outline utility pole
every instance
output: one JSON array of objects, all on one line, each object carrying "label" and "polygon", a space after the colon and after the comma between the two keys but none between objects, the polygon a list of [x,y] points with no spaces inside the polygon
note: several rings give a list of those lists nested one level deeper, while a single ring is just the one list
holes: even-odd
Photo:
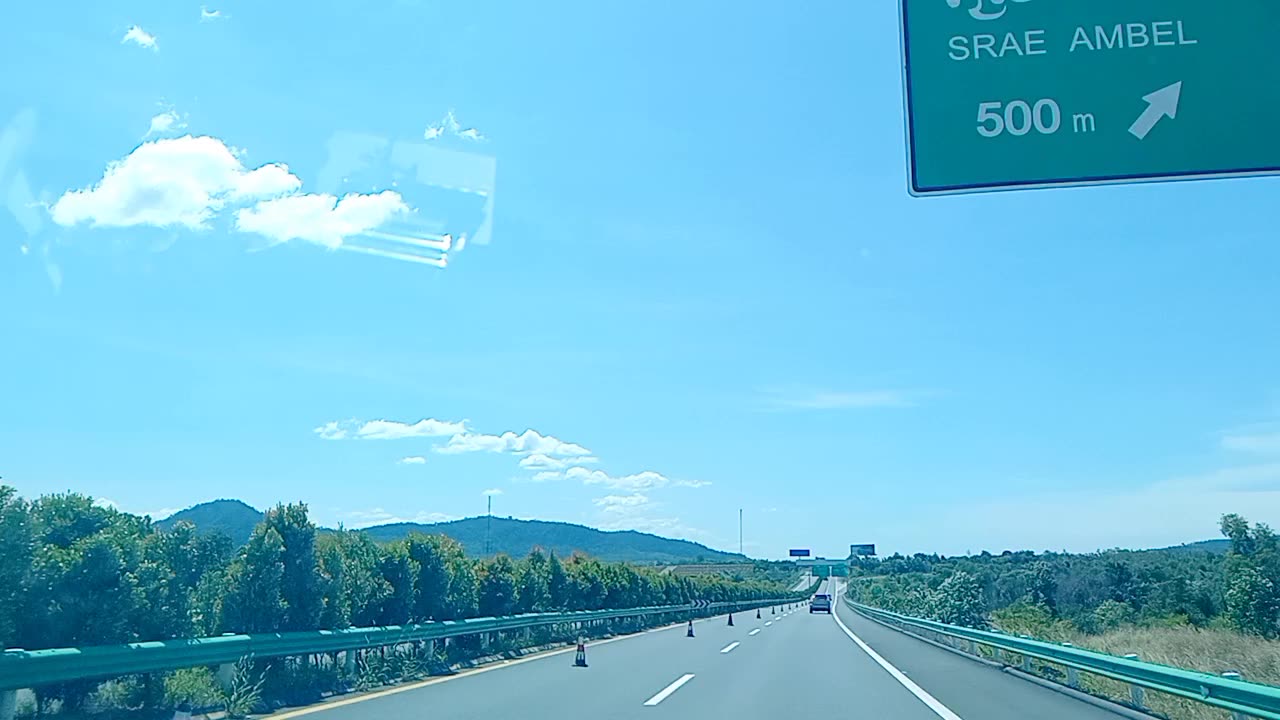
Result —
[{"label": "utility pole", "polygon": [[491,528],[492,510],[492,495],[487,495],[487,507],[485,542],[485,557],[489,556],[491,552],[490,532]]},{"label": "utility pole", "polygon": [[742,527],[743,511],[740,507],[739,512],[739,553],[740,555],[744,554],[743,549],[743,534]]}]

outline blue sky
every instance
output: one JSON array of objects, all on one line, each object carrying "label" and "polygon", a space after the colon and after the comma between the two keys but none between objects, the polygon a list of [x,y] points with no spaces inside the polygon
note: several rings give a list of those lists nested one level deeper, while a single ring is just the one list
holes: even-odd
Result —
[{"label": "blue sky", "polygon": [[736,550],[738,509],[744,509],[747,552],[774,558],[797,546],[840,555],[855,541],[906,552],[1153,546],[1213,537],[1223,511],[1274,523],[1280,515],[1280,249],[1274,229],[1275,181],[1244,180],[911,199],[906,192],[897,15],[892,3],[816,3],[797,9],[674,3],[427,3],[188,4],[168,1],[65,8],[15,6],[0,43],[10,89],[0,100],[0,333],[0,474],[27,495],[72,489],[153,515],[221,496],[259,505],[304,499],[325,525],[479,515],[491,490],[496,514],[648,530]]}]

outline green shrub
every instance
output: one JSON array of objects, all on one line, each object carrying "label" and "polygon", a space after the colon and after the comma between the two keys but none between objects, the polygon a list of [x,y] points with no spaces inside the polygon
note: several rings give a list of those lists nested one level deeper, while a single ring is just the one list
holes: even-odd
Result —
[{"label": "green shrub", "polygon": [[84,703],[85,710],[91,714],[109,716],[119,715],[135,711],[142,706],[144,698],[144,687],[139,676],[128,676],[101,683],[89,694]]},{"label": "green shrub", "polygon": [[166,707],[176,707],[184,703],[188,704],[193,708],[199,709],[217,706],[223,694],[217,684],[215,674],[206,667],[176,670],[165,675],[163,682],[165,703]]}]

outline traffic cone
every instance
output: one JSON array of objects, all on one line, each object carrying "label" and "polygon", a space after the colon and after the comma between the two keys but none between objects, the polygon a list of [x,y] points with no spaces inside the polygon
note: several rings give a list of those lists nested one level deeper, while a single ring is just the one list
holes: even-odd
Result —
[{"label": "traffic cone", "polygon": [[775,612],[775,608],[771,606],[771,615],[776,614]]},{"label": "traffic cone", "polygon": [[733,616],[731,612],[728,617],[728,621],[727,625],[731,627],[734,626]]},{"label": "traffic cone", "polygon": [[761,619],[761,612],[759,608],[757,610],[757,619]]},{"label": "traffic cone", "polygon": [[575,667],[588,667],[585,652],[585,644],[582,638],[579,638],[577,643],[576,654],[574,664]]},{"label": "traffic cone", "polygon": [[691,637],[689,638],[695,637],[693,623],[691,618],[688,623],[687,632],[686,637]]}]

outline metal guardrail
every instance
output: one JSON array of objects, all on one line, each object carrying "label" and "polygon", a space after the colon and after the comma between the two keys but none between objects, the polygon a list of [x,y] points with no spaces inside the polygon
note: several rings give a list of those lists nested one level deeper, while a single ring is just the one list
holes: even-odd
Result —
[{"label": "metal guardrail", "polygon": [[543,613],[434,622],[415,625],[254,634],[229,634],[218,637],[130,643],[121,645],[35,650],[9,649],[0,653],[0,692],[69,681],[116,677],[127,675],[233,663],[243,656],[266,657],[299,656],[388,646],[555,625],[669,615],[683,619],[687,615],[710,615],[800,601],[799,596],[750,601],[713,603],[697,609],[685,604],[609,610]]},{"label": "metal guardrail", "polygon": [[851,608],[870,617],[894,624],[917,628],[950,637],[1082,671],[1221,708],[1238,714],[1273,720],[1280,720],[1280,688],[1262,684],[1101,653],[1064,644],[1051,643],[1002,633],[973,629],[899,614],[854,602],[846,596],[844,601]]}]

